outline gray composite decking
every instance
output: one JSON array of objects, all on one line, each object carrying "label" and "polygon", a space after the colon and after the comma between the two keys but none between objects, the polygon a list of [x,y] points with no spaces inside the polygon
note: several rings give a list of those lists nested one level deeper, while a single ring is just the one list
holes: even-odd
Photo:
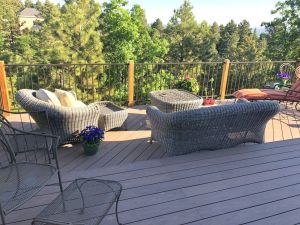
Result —
[{"label": "gray composite decking", "polygon": [[[60,165],[65,171],[83,170],[119,165],[123,165],[137,161],[164,158],[166,153],[160,143],[155,142],[151,145],[149,142],[151,131],[146,125],[146,121],[145,106],[137,106],[133,108],[129,108],[128,126],[128,130],[117,130],[106,132],[104,141],[100,149],[99,153],[91,157],[87,157],[82,154],[82,148],[80,144],[74,145],[70,147],[65,147],[58,150]],[[282,106],[281,112],[268,122],[265,133],[265,141],[268,142],[287,140],[295,138],[300,138],[300,113],[291,107],[286,109]],[[18,125],[18,118],[9,118],[13,121],[15,125]]]},{"label": "gray composite decking", "polygon": [[[286,225],[300,223],[300,153],[299,149],[300,139],[276,142],[259,145],[242,145],[234,148],[214,151],[204,151],[188,155],[152,160],[135,162],[130,164],[71,172],[64,169],[62,175],[65,185],[77,177],[95,177],[120,181],[124,189],[121,195],[119,210],[120,219],[124,224],[137,225],[177,225],[181,224],[210,225],[259,224]],[[7,218],[10,223],[15,225],[28,224],[35,215],[58,194],[58,187],[54,178],[40,193],[20,208],[11,213]],[[112,209],[104,219],[102,225],[114,225],[116,221]]]},{"label": "gray composite decking", "polygon": [[[124,188],[121,198],[119,210],[121,223],[133,225],[160,225],[199,224],[212,225],[253,224],[278,224],[282,225],[300,223],[300,138],[299,121],[300,113],[290,108],[284,109],[267,124],[265,134],[266,144],[244,144],[234,148],[215,151],[203,151],[198,153],[175,157],[165,157],[164,149],[159,143],[149,144],[150,131],[146,125],[145,106],[139,106],[129,109],[128,130],[117,130],[107,132],[99,153],[91,157],[83,156],[80,144],[59,149],[59,160],[62,170],[62,175],[65,186],[77,177],[95,177],[120,181]],[[58,190],[56,176],[40,193],[17,210],[8,215],[9,224],[16,225],[30,224],[31,219],[35,216],[53,199],[58,195]],[[109,214],[103,221],[102,225],[112,225],[116,223],[112,209]],[[9,118],[17,127],[19,121],[15,118]]]}]

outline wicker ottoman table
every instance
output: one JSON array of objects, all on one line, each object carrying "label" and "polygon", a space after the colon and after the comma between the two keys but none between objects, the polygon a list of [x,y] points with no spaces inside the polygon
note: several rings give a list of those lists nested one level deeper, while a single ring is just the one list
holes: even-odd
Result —
[{"label": "wicker ottoman table", "polygon": [[33,220],[32,225],[65,225],[69,224],[76,225],[96,225],[100,224],[102,220],[114,203],[116,203],[116,215],[118,224],[121,225],[119,221],[117,212],[118,202],[122,189],[120,182],[105,180],[81,178],[74,181],[55,199]]},{"label": "wicker ottoman table", "polygon": [[173,89],[168,89],[170,90],[154,91],[150,92],[149,95],[151,102],[151,104],[159,108],[160,111],[169,113],[170,112],[174,112],[188,110],[200,108],[202,106],[203,100],[202,98],[189,92],[183,90]]},{"label": "wicker ottoman table", "polygon": [[127,109],[121,107],[114,104],[114,103],[107,101],[100,101],[100,102],[93,103],[99,107],[100,112],[98,124],[99,128],[100,128],[106,131],[110,130],[114,128],[121,127],[122,127],[124,123],[125,130],[126,128],[126,120],[128,116],[128,112]]}]

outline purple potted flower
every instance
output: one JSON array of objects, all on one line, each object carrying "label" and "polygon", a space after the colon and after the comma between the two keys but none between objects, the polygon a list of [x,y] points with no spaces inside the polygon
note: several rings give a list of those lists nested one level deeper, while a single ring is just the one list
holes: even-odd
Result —
[{"label": "purple potted flower", "polygon": [[100,145],[104,138],[104,131],[101,129],[95,126],[88,126],[80,132],[80,135],[81,139],[83,142],[84,153],[87,155],[92,155],[96,154],[98,150]]},{"label": "purple potted flower", "polygon": [[280,86],[282,87],[286,86],[290,78],[289,74],[287,73],[281,72],[283,73],[278,73],[277,76],[278,80],[279,78]]}]

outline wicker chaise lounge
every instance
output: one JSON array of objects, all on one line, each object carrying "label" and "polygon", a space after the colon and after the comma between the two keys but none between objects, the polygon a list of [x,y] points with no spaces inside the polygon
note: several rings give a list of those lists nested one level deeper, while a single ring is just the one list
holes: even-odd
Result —
[{"label": "wicker chaise lounge", "polygon": [[152,139],[160,141],[168,155],[179,155],[193,152],[201,150],[212,150],[232,147],[239,144],[248,142],[259,143],[263,143],[264,132],[266,124],[273,116],[279,112],[279,103],[268,101],[256,102],[240,103],[229,105],[223,105],[186,111],[171,113],[164,113],[153,106],[147,107],[147,114],[150,121],[152,132]]},{"label": "wicker chaise lounge", "polygon": [[16,94],[16,99],[19,104],[27,111],[47,111],[48,120],[42,116],[37,116],[37,114],[31,115],[41,129],[48,128],[48,124],[44,123],[49,120],[49,124],[52,134],[60,136],[60,144],[77,141],[75,137],[77,133],[89,125],[93,125],[98,126],[99,110],[97,105],[91,104],[85,107],[79,107],[73,108],[56,106],[40,100],[35,97],[37,91],[28,89],[20,89]]}]

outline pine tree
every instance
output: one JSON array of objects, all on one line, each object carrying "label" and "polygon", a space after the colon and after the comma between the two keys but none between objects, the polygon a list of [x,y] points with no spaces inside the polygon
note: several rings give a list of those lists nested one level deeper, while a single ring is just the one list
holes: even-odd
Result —
[{"label": "pine tree", "polygon": [[253,61],[262,60],[264,59],[263,54],[265,50],[265,49],[264,45],[263,45],[255,32],[253,32],[248,21],[244,20],[238,26],[239,37],[238,48],[239,50],[237,56],[237,60],[242,61]]},{"label": "pine tree", "polygon": [[170,46],[169,56],[169,60],[173,62],[188,62],[193,61],[198,58],[195,47],[198,41],[196,36],[199,35],[199,31],[196,19],[192,11],[193,8],[189,1],[190,0],[185,0],[178,10],[174,10],[174,14],[167,25],[166,32]]},{"label": "pine tree", "polygon": [[17,40],[20,35],[21,35],[20,30],[20,26],[17,15],[17,12],[23,8],[22,2],[19,0],[0,0],[0,5],[6,7],[0,7],[0,59],[5,61],[14,63],[17,62],[16,56],[17,48]]},{"label": "pine tree", "polygon": [[217,61],[219,57],[218,53],[217,46],[220,40],[220,30],[219,25],[215,22],[209,27],[209,31],[207,35],[205,36],[202,49],[203,52],[201,60],[204,61]]},{"label": "pine tree", "polygon": [[134,54],[138,62],[162,62],[164,57],[168,51],[168,45],[167,41],[159,35],[153,35],[151,38],[151,28],[148,26],[144,10],[138,5],[134,5],[131,10],[131,14],[132,24],[137,26],[138,32],[138,38],[134,42]]},{"label": "pine tree", "polygon": [[99,17],[101,13],[100,5],[93,0],[68,0],[63,6],[61,10],[61,19],[51,26],[56,38],[62,42],[64,47],[67,51],[67,55],[66,62],[79,63],[94,63],[103,62],[102,45],[100,37],[99,26]]},{"label": "pine tree", "polygon": [[236,60],[238,57],[238,49],[239,35],[238,28],[234,21],[232,19],[225,27],[223,26],[220,27],[220,31],[221,35],[220,41],[218,45],[218,51],[221,58],[223,59],[227,58],[231,60]]}]

